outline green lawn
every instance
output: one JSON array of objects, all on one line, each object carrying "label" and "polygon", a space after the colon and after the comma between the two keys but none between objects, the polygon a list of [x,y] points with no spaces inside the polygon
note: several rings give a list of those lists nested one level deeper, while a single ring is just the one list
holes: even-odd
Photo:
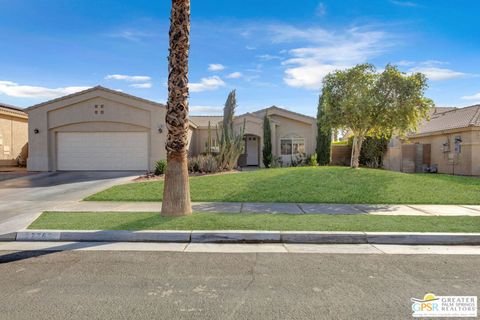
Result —
[{"label": "green lawn", "polygon": [[97,230],[255,230],[298,231],[374,231],[397,232],[480,232],[480,217],[461,216],[453,217],[396,216],[356,215],[300,215],[278,214],[246,214],[224,213],[196,213],[190,216],[182,217],[161,217],[159,213],[151,212],[45,212],[27,228],[32,229]]},{"label": "green lawn", "polygon": [[[191,197],[193,201],[248,202],[286,202],[309,203],[382,204],[480,204],[480,178],[466,177],[437,174],[407,174],[383,170],[362,168],[357,170],[346,167],[298,167],[292,168],[266,169],[235,174],[190,177]],[[85,200],[108,201],[162,201],[163,181],[155,181],[125,184],[113,187],[89,197]]]}]

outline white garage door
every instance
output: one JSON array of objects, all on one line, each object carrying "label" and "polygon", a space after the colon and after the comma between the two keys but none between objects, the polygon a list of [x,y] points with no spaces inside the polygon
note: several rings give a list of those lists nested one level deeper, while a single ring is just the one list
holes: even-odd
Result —
[{"label": "white garage door", "polygon": [[59,132],[57,138],[57,170],[148,170],[148,137],[147,132]]}]

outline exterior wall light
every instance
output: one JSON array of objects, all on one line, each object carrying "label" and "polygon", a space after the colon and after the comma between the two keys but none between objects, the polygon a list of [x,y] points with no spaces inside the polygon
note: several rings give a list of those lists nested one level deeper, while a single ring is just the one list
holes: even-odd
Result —
[{"label": "exterior wall light", "polygon": [[158,133],[161,134],[163,131],[163,127],[161,124],[158,129]]},{"label": "exterior wall light", "polygon": [[38,134],[40,132],[39,129],[35,128],[34,130],[34,134]]}]

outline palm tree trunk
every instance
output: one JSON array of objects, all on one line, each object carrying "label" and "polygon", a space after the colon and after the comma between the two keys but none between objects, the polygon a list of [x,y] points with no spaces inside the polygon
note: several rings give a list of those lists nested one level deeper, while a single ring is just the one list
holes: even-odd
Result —
[{"label": "palm tree trunk", "polygon": [[188,67],[189,45],[190,23],[190,0],[172,0],[171,16],[169,37],[170,41],[168,88],[168,97],[166,119],[166,124],[168,131],[166,146],[167,154],[167,166],[165,175],[164,190],[162,206],[162,215],[167,216],[181,216],[191,214],[191,208],[187,159],[188,131],[189,127],[188,116]]}]

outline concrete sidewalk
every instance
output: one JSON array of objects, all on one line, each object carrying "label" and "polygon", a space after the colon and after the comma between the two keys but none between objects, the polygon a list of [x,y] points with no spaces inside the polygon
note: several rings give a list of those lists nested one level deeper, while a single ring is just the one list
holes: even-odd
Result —
[{"label": "concrete sidewalk", "polygon": [[[299,214],[330,214],[335,215],[358,214],[387,215],[447,216],[480,216],[480,205],[370,205],[362,204],[358,205],[342,204],[313,204],[291,203],[243,203],[221,202],[195,202],[191,204],[194,212],[216,212],[239,213],[276,213]],[[109,211],[156,212],[161,210],[161,202],[130,202],[60,201],[62,202],[52,203],[48,210],[59,211]]]}]

